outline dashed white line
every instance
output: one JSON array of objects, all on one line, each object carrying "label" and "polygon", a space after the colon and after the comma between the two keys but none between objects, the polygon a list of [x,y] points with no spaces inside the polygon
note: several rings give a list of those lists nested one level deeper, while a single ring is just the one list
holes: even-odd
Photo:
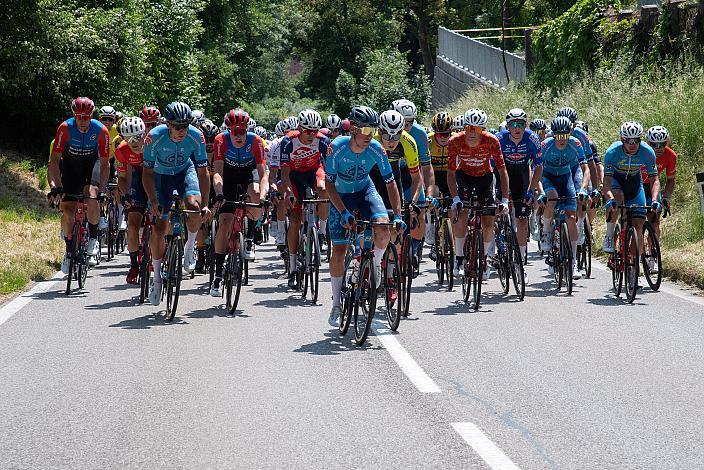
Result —
[{"label": "dashed white line", "polygon": [[375,320],[373,330],[384,348],[388,351],[391,356],[405,374],[421,393],[441,393],[441,389],[437,385],[416,362],[395,337],[389,329],[383,327],[381,321]]},{"label": "dashed white line", "polygon": [[516,470],[519,468],[475,425],[469,422],[462,422],[458,423],[451,423],[452,426],[460,435],[488,465],[492,470]]},{"label": "dashed white line", "polygon": [[0,309],[0,326],[7,321],[25,306],[32,301],[35,294],[48,291],[54,284],[64,277],[64,274],[59,271],[52,276],[49,280],[38,282],[33,288],[19,296]]}]

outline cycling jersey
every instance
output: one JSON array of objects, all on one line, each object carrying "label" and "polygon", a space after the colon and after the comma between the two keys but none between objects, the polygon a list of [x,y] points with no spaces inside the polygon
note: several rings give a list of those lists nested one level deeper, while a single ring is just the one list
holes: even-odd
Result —
[{"label": "cycling jersey", "polygon": [[652,148],[646,142],[641,142],[639,147],[635,155],[626,155],[622,141],[615,141],[607,150],[604,155],[604,175],[628,179],[637,176],[639,181],[641,180],[640,176],[642,171],[649,176],[657,176],[656,160],[656,156]]},{"label": "cycling jersey", "polygon": [[269,146],[269,150],[267,156],[267,161],[271,169],[278,169],[280,166],[280,157],[281,143],[284,137],[277,137],[270,142]]},{"label": "cycling jersey", "polygon": [[415,121],[409,132],[410,136],[414,139],[418,150],[418,156],[420,165],[429,165],[431,161],[429,153],[429,143],[428,134],[423,126],[416,122]]},{"label": "cycling jersey", "polygon": [[322,166],[323,156],[326,155],[330,140],[319,132],[310,144],[305,144],[300,141],[300,131],[295,131],[283,138],[280,144],[280,167],[289,167],[291,171],[300,172],[307,172],[318,168]]},{"label": "cycling jersey", "polygon": [[383,148],[377,141],[372,140],[367,148],[359,154],[352,151],[350,147],[351,136],[338,136],[328,148],[328,155],[326,161],[326,180],[334,184],[339,193],[350,193],[362,191],[372,183],[369,174],[374,165],[378,165],[385,183],[388,184],[394,181],[393,171]]},{"label": "cycling jersey", "polygon": [[484,176],[488,173],[492,173],[492,159],[495,163],[496,167],[500,169],[505,167],[505,164],[498,140],[495,136],[485,131],[482,132],[479,145],[476,147],[470,147],[466,141],[465,132],[461,131],[451,138],[448,144],[448,169],[452,171],[460,171],[474,177]]},{"label": "cycling jersey", "polygon": [[[677,155],[669,146],[664,149],[663,155],[656,157],[656,166],[658,175],[665,171],[667,177],[674,177],[676,174],[676,169]],[[642,175],[643,183],[651,183],[645,165],[642,168]]]},{"label": "cycling jersey", "polygon": [[546,138],[542,143],[542,157],[544,172],[554,175],[558,175],[571,174],[573,167],[586,163],[584,150],[580,141],[576,138],[571,136],[566,147],[562,150],[557,148],[555,139],[551,137]]},{"label": "cycling jersey", "polygon": [[167,125],[159,125],[150,131],[145,139],[143,165],[144,167],[153,169],[156,174],[175,175],[187,170],[193,156],[196,168],[207,168],[208,163],[205,145],[205,140],[202,132],[190,124],[186,136],[181,142],[174,142],[170,137]]},{"label": "cycling jersey", "polygon": [[534,166],[538,165],[542,165],[541,144],[538,136],[533,131],[526,129],[520,142],[517,145],[512,139],[508,130],[502,131],[497,134],[503,158],[507,168],[528,167],[529,163]]},{"label": "cycling jersey", "polygon": [[251,172],[256,169],[257,165],[266,163],[264,146],[262,138],[251,132],[248,131],[244,146],[238,148],[234,147],[230,134],[230,130],[226,131],[216,136],[214,146],[214,161],[222,160],[225,164],[225,171]]},{"label": "cycling jersey", "polygon": [[[412,174],[419,173],[419,165],[418,152],[415,140],[407,132],[402,131],[401,139],[395,149],[391,150],[385,150],[394,174],[394,178],[397,184],[399,192],[405,201],[411,200]],[[373,182],[387,207],[391,208],[391,205],[381,172],[377,165],[369,172]],[[425,200],[423,191],[421,191],[418,202],[424,202]],[[381,136],[378,132],[375,138],[380,142]]]},{"label": "cycling jersey", "polygon": [[143,158],[143,154],[134,152],[126,142],[122,142],[115,151],[116,168],[118,172],[125,173],[128,165],[132,167],[132,169],[141,173]]},{"label": "cycling jersey", "polygon": [[442,146],[439,144],[435,138],[435,132],[429,134],[429,153],[431,160],[432,166],[435,171],[447,171],[448,161],[448,145]]},{"label": "cycling jersey", "polygon": [[78,164],[82,161],[90,161],[91,166],[94,162],[95,158],[109,158],[110,154],[109,134],[107,129],[102,123],[92,118],[87,132],[83,133],[79,131],[74,118],[70,118],[64,122],[58,127],[54,141],[53,152],[62,154],[62,160],[68,161],[72,163],[75,159]]},{"label": "cycling jersey", "polygon": [[116,140],[117,137],[119,137],[117,126],[113,124],[108,130],[110,138],[110,157],[111,159],[115,157],[115,153],[117,146],[122,142]]}]

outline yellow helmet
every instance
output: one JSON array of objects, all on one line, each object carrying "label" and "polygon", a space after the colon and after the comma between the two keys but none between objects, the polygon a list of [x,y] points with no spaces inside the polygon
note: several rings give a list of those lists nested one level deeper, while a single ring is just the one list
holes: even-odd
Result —
[{"label": "yellow helmet", "polygon": [[432,127],[433,131],[438,132],[450,132],[453,121],[453,118],[449,113],[445,112],[438,112],[433,116],[432,121]]}]

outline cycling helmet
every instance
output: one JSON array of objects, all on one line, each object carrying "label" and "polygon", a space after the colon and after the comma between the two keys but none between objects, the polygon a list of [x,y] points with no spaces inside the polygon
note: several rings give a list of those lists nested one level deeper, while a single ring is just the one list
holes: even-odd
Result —
[{"label": "cycling helmet", "polygon": [[497,129],[492,127],[493,128],[489,128],[488,131],[491,135],[492,134],[496,135],[498,132],[498,130]]},{"label": "cycling helmet", "polygon": [[99,113],[98,114],[100,117],[105,116],[110,116],[114,118],[116,117],[117,113],[115,109],[111,106],[104,106],[99,109]]},{"label": "cycling helmet", "polygon": [[155,107],[150,106],[150,107],[145,106],[140,113],[140,118],[146,123],[153,123],[158,122],[161,115],[160,111]]},{"label": "cycling helmet", "polygon": [[343,120],[341,126],[341,131],[348,132],[350,129],[351,125],[350,120],[346,118],[346,119]]},{"label": "cycling helmet", "polygon": [[192,112],[190,107],[186,103],[180,102],[172,102],[165,107],[164,112],[164,116],[166,120],[175,124],[190,124],[192,117]]},{"label": "cycling helmet", "polygon": [[416,107],[414,103],[406,99],[394,100],[390,108],[392,110],[394,110],[400,113],[404,116],[404,119],[415,119],[417,115],[417,111]]},{"label": "cycling helmet", "polygon": [[508,125],[506,121],[502,121],[499,126],[498,132],[506,131],[508,129]]},{"label": "cycling helmet", "polygon": [[478,126],[485,129],[488,121],[488,116],[483,110],[479,109],[470,109],[465,112],[464,117],[464,126]]},{"label": "cycling helmet", "polygon": [[453,120],[452,127],[451,129],[455,131],[459,131],[463,130],[464,126],[464,115],[457,115]]},{"label": "cycling helmet", "polygon": [[400,113],[394,110],[388,110],[381,113],[379,117],[379,129],[385,134],[394,136],[402,132],[404,128],[404,116]]},{"label": "cycling helmet", "polygon": [[556,117],[566,117],[573,123],[577,120],[578,116],[578,114],[576,110],[570,107],[564,107],[557,111]]},{"label": "cycling helmet", "polygon": [[132,137],[144,135],[146,129],[144,121],[138,117],[128,117],[123,119],[119,127],[120,133],[126,140]]},{"label": "cycling helmet", "polygon": [[621,138],[627,139],[634,138],[641,138],[643,134],[643,129],[641,124],[637,122],[631,121],[623,123],[620,129],[620,134]]},{"label": "cycling helmet", "polygon": [[431,126],[433,131],[442,133],[447,132],[451,130],[453,124],[453,120],[450,114],[446,112],[437,112],[433,117]]},{"label": "cycling helmet", "polygon": [[338,115],[334,114],[331,114],[327,117],[326,122],[326,127],[327,127],[332,130],[340,128],[342,124],[342,120],[341,119]]},{"label": "cycling helmet", "polygon": [[538,118],[531,121],[529,126],[531,130],[535,132],[543,130],[543,131],[547,129],[547,126],[546,122],[542,119]]},{"label": "cycling helmet", "polygon": [[120,122],[125,116],[122,112],[116,111],[115,115],[116,121],[116,122]]},{"label": "cycling helmet", "polygon": [[285,129],[284,125],[285,127],[284,121],[279,121],[276,125],[274,130],[276,135],[280,137],[284,136],[286,132]]},{"label": "cycling helmet", "polygon": [[289,131],[297,129],[299,127],[299,123],[298,118],[294,116],[289,117],[282,122],[284,122],[284,126],[285,132],[289,132]]},{"label": "cycling helmet", "polygon": [[202,110],[193,110],[192,113],[192,119],[191,124],[195,126],[200,127],[206,119],[206,117]]},{"label": "cycling helmet", "polygon": [[247,126],[247,130],[250,132],[254,132],[254,130],[257,126],[257,122],[253,118],[249,117],[248,125]]},{"label": "cycling helmet", "polygon": [[260,137],[265,138],[267,134],[266,129],[262,126],[258,126],[254,128],[254,133]]},{"label": "cycling helmet", "polygon": [[579,120],[576,120],[574,124],[576,128],[580,128],[581,129],[585,132],[588,133],[588,126],[587,122]]},{"label": "cycling helmet", "polygon": [[527,122],[527,114],[523,109],[519,108],[513,108],[507,113],[506,118],[506,123],[510,123],[514,121]]},{"label": "cycling helmet", "polygon": [[224,122],[226,127],[230,129],[247,129],[252,120],[247,112],[241,109],[231,109],[225,116]]},{"label": "cycling helmet", "polygon": [[661,126],[654,126],[647,130],[647,138],[648,142],[655,143],[667,143],[669,140],[669,132],[665,127]]},{"label": "cycling helmet", "polygon": [[564,116],[555,117],[551,123],[551,129],[554,134],[570,134],[572,130],[572,123],[568,117]]},{"label": "cycling helmet", "polygon": [[360,127],[379,127],[379,117],[378,113],[368,106],[354,106],[351,110],[349,116],[350,124]]},{"label": "cycling helmet", "polygon": [[202,123],[201,128],[203,133],[206,138],[211,139],[215,137],[216,135],[220,133],[220,129],[210,120],[207,119]]},{"label": "cycling helmet", "polygon": [[322,126],[322,120],[320,115],[317,111],[310,109],[305,109],[298,114],[299,127],[308,130],[319,130]]},{"label": "cycling helmet", "polygon": [[78,97],[72,101],[71,107],[73,115],[90,115],[93,113],[95,106],[93,102],[90,98],[84,97]]}]

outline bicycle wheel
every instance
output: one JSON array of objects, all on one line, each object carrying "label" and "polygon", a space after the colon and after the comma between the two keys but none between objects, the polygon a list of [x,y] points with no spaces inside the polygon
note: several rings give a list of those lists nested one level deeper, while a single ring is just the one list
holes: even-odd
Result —
[{"label": "bicycle wheel", "polygon": [[400,267],[398,263],[398,256],[396,248],[393,243],[389,243],[383,257],[382,274],[387,322],[389,327],[392,331],[396,331],[400,323],[400,319],[404,312],[403,301],[399,296],[399,289],[401,282]]},{"label": "bicycle wheel", "polygon": [[376,306],[377,293],[376,290],[376,279],[374,271],[373,256],[370,252],[362,257],[360,265],[359,279],[356,291],[354,310],[354,327],[355,343],[361,346],[366,340],[370,330]]},{"label": "bicycle wheel", "polygon": [[[242,233],[238,233],[238,240],[233,248],[231,255],[231,263],[228,267],[230,270],[230,277],[231,281],[229,294],[231,298],[231,301],[228,307],[229,314],[234,314],[237,307],[241,292],[241,287],[243,283],[244,271],[246,268],[246,260],[244,260],[244,238]],[[234,289],[234,298],[232,295]]]},{"label": "bicycle wheel", "polygon": [[484,261],[483,238],[481,228],[480,226],[475,238],[475,242],[473,247],[472,266],[473,275],[471,281],[470,287],[472,299],[472,307],[475,311],[479,309],[480,305],[483,271],[484,273]]},{"label": "bicycle wheel", "polygon": [[65,293],[67,295],[69,295],[71,291],[71,286],[72,280],[75,275],[76,269],[76,262],[78,258],[78,242],[80,234],[80,227],[78,223],[74,222],[73,231],[71,240],[71,244],[69,265],[69,269],[67,277],[67,281]]},{"label": "bicycle wheel", "polygon": [[443,255],[445,263],[445,270],[447,274],[448,287],[448,291],[452,291],[454,286],[454,269],[456,253],[455,255],[454,236],[450,219],[446,218],[443,222],[443,229],[444,233],[443,240]]},{"label": "bicycle wheel", "polygon": [[553,232],[553,239],[550,257],[551,257],[553,265],[553,274],[555,281],[557,285],[557,289],[561,290],[564,279],[562,265],[561,243],[561,239],[560,232],[557,228],[552,228]]},{"label": "bicycle wheel", "polygon": [[209,276],[209,287],[212,288],[215,272],[215,240],[217,227],[216,226],[216,218],[217,217],[213,216],[210,226],[210,231],[209,238],[210,242],[209,244],[207,256],[207,261]]},{"label": "bicycle wheel", "polygon": [[591,278],[592,266],[592,232],[591,225],[586,219],[584,223],[585,238],[584,242],[582,246],[583,250],[583,263],[581,267],[585,272],[586,278]]},{"label": "bicycle wheel", "polygon": [[79,233],[78,253],[76,267],[76,276],[79,289],[84,289],[88,268],[87,241],[86,237],[87,231],[87,221],[85,221],[83,226]]},{"label": "bicycle wheel", "polygon": [[500,281],[504,295],[508,294],[510,287],[510,277],[511,277],[509,261],[509,248],[507,234],[511,229],[507,229],[505,224],[501,224],[497,221],[495,224],[495,229],[494,234],[496,249],[496,262],[497,274],[500,280]]},{"label": "bicycle wheel", "polygon": [[567,292],[568,295],[572,295],[573,287],[573,256],[572,249],[569,237],[569,234],[566,222],[563,221],[560,225],[560,242],[561,264]]},{"label": "bicycle wheel", "polygon": [[143,245],[141,249],[140,272],[140,296],[139,303],[142,304],[148,296],[151,274],[151,253],[149,245],[151,233],[151,224],[149,224],[144,228],[143,239]]},{"label": "bicycle wheel", "polygon": [[319,270],[321,262],[321,256],[318,232],[314,226],[309,229],[308,240],[309,247],[308,254],[308,264],[306,272],[309,278],[308,283],[312,301],[315,305],[318,299],[319,289]]},{"label": "bicycle wheel", "polygon": [[348,276],[348,270],[354,254],[354,249],[349,244],[345,256],[345,271],[343,275],[344,283],[341,292],[341,315],[339,321],[339,331],[341,335],[345,335],[350,325],[353,313],[354,295],[356,289],[354,284],[347,282]]},{"label": "bicycle wheel", "polygon": [[401,270],[403,287],[403,296],[404,294],[403,304],[404,310],[403,314],[406,318],[409,313],[410,301],[414,271],[413,266],[412,241],[410,234],[406,234],[403,240],[401,260],[402,266]]},{"label": "bicycle wheel", "polygon": [[523,259],[520,250],[516,233],[512,230],[509,230],[507,240],[507,248],[509,263],[509,268],[515,292],[519,301],[523,301],[525,294],[525,275]]},{"label": "bicycle wheel", "polygon": [[[642,262],[643,271],[646,280],[650,288],[654,291],[658,291],[661,285],[662,279],[662,266],[661,253],[658,239],[653,226],[646,220],[644,223],[643,231],[644,235],[643,240],[644,246]],[[650,270],[650,262],[654,265],[656,271]]]},{"label": "bicycle wheel", "polygon": [[635,227],[631,227],[626,234],[625,249],[625,257],[624,261],[625,265],[625,283],[626,295],[628,303],[631,303],[635,300],[638,288],[639,267],[640,263],[638,236]]},{"label": "bicycle wheel", "polygon": [[443,231],[443,224],[440,223],[436,223],[434,228],[435,234],[435,255],[436,273],[438,280],[438,285],[443,285],[445,278],[445,271],[446,265],[443,251],[444,241],[442,237],[444,236]]},{"label": "bicycle wheel", "polygon": [[106,212],[108,225],[106,234],[107,236],[107,262],[113,259],[115,255],[116,232],[115,227],[115,215],[112,209],[112,204],[108,204],[108,207]]},{"label": "bicycle wheel", "polygon": [[612,283],[616,297],[620,296],[623,285],[623,262],[624,264],[623,255],[624,251],[623,250],[620,225],[616,224],[614,230],[613,240],[614,242],[612,257],[612,261],[610,264],[612,271]]},{"label": "bicycle wheel", "polygon": [[166,311],[166,321],[172,321],[175,316],[178,304],[182,274],[183,242],[180,237],[175,237],[169,245],[168,256],[168,267],[166,285],[167,306]]},{"label": "bicycle wheel", "polygon": [[462,278],[461,276],[463,298],[465,302],[469,302],[469,298],[471,293],[470,282],[471,282],[472,254],[472,240],[473,236],[471,231],[468,231],[465,237],[464,248],[465,257],[464,255],[462,266],[459,267],[462,271]]}]

